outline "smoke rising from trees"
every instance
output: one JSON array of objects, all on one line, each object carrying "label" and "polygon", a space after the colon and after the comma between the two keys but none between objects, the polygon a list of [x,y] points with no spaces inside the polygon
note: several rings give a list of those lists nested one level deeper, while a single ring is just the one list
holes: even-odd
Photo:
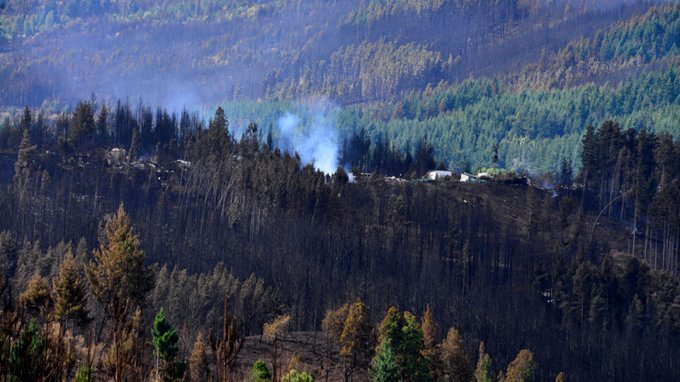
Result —
[{"label": "smoke rising from trees", "polygon": [[315,168],[327,174],[334,173],[337,168],[339,151],[338,142],[338,134],[334,118],[336,107],[323,102],[314,102],[309,105],[304,106],[297,112],[288,111],[278,119],[279,147],[292,153],[296,152],[304,164],[313,164]]}]

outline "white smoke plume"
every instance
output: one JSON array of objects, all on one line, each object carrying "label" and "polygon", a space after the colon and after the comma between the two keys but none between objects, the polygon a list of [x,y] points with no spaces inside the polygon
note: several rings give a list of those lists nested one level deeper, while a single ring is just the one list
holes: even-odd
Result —
[{"label": "white smoke plume", "polygon": [[302,107],[297,112],[286,111],[278,120],[279,147],[292,153],[297,151],[303,164],[313,164],[315,168],[327,174],[331,174],[336,171],[338,163],[338,134],[335,123],[336,108],[326,103],[320,102],[315,102]]}]

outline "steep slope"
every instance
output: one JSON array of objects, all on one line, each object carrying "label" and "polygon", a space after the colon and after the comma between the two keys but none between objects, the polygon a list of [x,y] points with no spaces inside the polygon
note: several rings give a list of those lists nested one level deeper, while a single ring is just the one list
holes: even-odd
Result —
[{"label": "steep slope", "polygon": [[[329,95],[342,104],[398,98],[404,92],[444,81],[455,82],[473,75],[499,75],[512,72],[533,61],[541,49],[551,53],[573,39],[590,37],[597,29],[644,11],[649,5],[627,5],[621,0],[616,7],[568,9],[561,3],[503,1],[493,5],[483,1],[380,3],[360,9],[358,1],[260,2],[206,2],[202,7],[186,2],[104,2],[98,7],[85,7],[72,2],[56,2],[44,0],[31,3],[9,1],[0,15],[5,37],[10,39],[0,54],[0,77],[6,85],[0,95],[0,104],[39,106],[46,99],[57,99],[69,104],[95,93],[110,99],[129,97],[167,105],[214,104],[224,99],[272,97],[290,99],[317,94]],[[375,86],[387,78],[391,81],[384,86]]]},{"label": "steep slope", "polygon": [[[108,165],[99,149],[85,154],[37,154],[19,166],[21,173],[11,184],[25,187],[2,186],[1,208],[9,213],[0,226],[20,237],[31,237],[46,245],[83,238],[96,244],[101,224],[122,200],[142,241],[148,261],[195,272],[208,272],[221,262],[241,280],[253,273],[281,292],[292,318],[290,330],[314,330],[326,310],[360,297],[370,306],[374,323],[391,304],[419,313],[429,303],[440,321],[455,325],[473,341],[485,340],[500,364],[506,364],[519,348],[528,347],[541,356],[539,378],[546,379],[556,370],[566,370],[578,380],[607,375],[618,362],[628,356],[640,357],[646,365],[658,361],[643,340],[624,335],[632,326],[631,315],[639,308],[648,318],[640,325],[660,336],[666,325],[673,330],[654,346],[671,355],[677,322],[672,313],[679,285],[672,275],[654,270],[630,256],[633,238],[627,226],[603,218],[594,226],[595,214],[578,212],[582,193],[563,190],[559,196],[521,185],[403,182],[392,183],[375,175],[370,181],[350,184],[300,165],[299,159],[264,148],[255,149],[251,140],[220,145],[220,131],[198,134],[189,165],[166,158],[159,165],[145,160]],[[590,312],[601,283],[615,278],[623,288],[607,289],[607,298],[616,299],[605,319]],[[625,373],[633,379],[649,376],[667,377],[673,368],[666,361],[652,370],[626,366]],[[166,301],[166,308],[179,316],[196,320],[181,298]],[[661,248],[665,243],[644,239],[644,248]],[[643,293],[652,297],[639,307],[634,304]],[[14,167],[11,161],[2,173],[11,174]],[[220,325],[214,313],[205,320]],[[643,240],[637,240],[638,255],[642,253]],[[174,272],[181,282],[187,272]],[[587,333],[589,342],[576,340]],[[19,183],[23,176],[32,182]],[[249,331],[258,330],[249,322]]]},{"label": "steep slope", "polygon": [[642,15],[597,32],[593,37],[573,41],[554,55],[543,55],[538,63],[530,66],[519,76],[518,81],[522,84],[537,88],[564,88],[591,81],[601,83],[608,81],[616,82],[642,71],[668,66],[677,66],[680,58],[680,6],[667,6],[654,8]]}]

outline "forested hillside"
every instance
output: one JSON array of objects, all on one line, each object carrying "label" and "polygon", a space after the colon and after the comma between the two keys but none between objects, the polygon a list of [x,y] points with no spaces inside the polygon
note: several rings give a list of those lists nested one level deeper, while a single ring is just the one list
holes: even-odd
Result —
[{"label": "forested hillside", "polygon": [[0,265],[0,381],[237,381],[511,381],[676,380],[680,355],[680,32],[680,6],[673,1],[463,0],[179,0],[0,0]]},{"label": "forested hillside", "polygon": [[[676,67],[630,77],[617,86],[592,84],[564,89],[540,90],[528,88],[517,91],[510,85],[499,80],[473,79],[451,86],[443,84],[421,93],[408,94],[396,103],[329,109],[324,116],[334,121],[339,133],[339,142],[363,131],[372,143],[371,151],[376,150],[378,142],[393,149],[413,154],[421,141],[433,145],[436,161],[444,163],[446,167],[460,171],[496,166],[539,174],[558,170],[563,158],[569,160],[577,170],[580,164],[580,141],[588,125],[596,125],[607,119],[617,120],[624,128],[646,129],[658,133],[667,132],[677,136],[680,132],[678,122],[680,118],[680,78]],[[309,118],[318,108],[317,102],[310,103],[233,101],[224,105],[237,137],[243,133],[250,122],[257,121],[263,129],[263,138],[270,130],[276,141],[280,134],[278,130],[280,118],[288,112]],[[499,162],[494,165],[492,149],[496,143],[499,147]],[[369,166],[363,170],[371,172],[375,169]]]},{"label": "forested hillside", "polygon": [[645,11],[650,5],[618,1],[602,7],[587,1],[579,7],[560,1],[504,1],[494,4],[483,1],[420,1],[406,2],[310,1],[245,2],[229,1],[178,2],[160,1],[24,1],[4,0],[1,24],[6,40],[0,56],[0,76],[5,84],[0,100],[3,105],[38,106],[46,99],[72,103],[93,93],[115,98],[133,97],[179,109],[182,105],[215,104],[226,99],[273,97],[285,99],[322,94],[328,95],[341,104],[397,98],[407,90],[420,90],[444,80],[452,83],[473,75],[499,76],[521,69],[542,54],[549,55],[573,40],[592,37],[597,30]]},{"label": "forested hillside", "polygon": [[[574,176],[564,166],[556,195],[527,185],[434,183],[383,178],[385,164],[373,158],[376,174],[369,180],[351,184],[343,168],[327,175],[302,164],[299,157],[271,148],[253,123],[238,142],[232,137],[225,114],[220,108],[205,128],[201,120],[186,115],[174,120],[162,109],[150,114],[153,128],[144,136],[144,111],[139,121],[123,103],[108,120],[83,101],[72,115],[64,116],[63,130],[46,129],[28,108],[9,130],[12,135],[24,132],[15,154],[5,154],[2,209],[8,213],[1,227],[8,230],[4,235],[5,312],[15,311],[24,324],[32,316],[52,324],[50,300],[29,300],[57,278],[72,251],[77,264],[89,264],[84,288],[92,288],[91,316],[111,337],[94,337],[104,345],[114,343],[121,324],[144,325],[161,306],[191,344],[199,330],[214,333],[213,342],[229,330],[221,325],[222,296],[227,295],[240,335],[259,333],[263,323],[280,314],[290,314],[284,327],[293,330],[319,330],[326,310],[359,298],[371,309],[364,320],[375,323],[391,304],[419,314],[429,303],[436,318],[447,325],[455,324],[473,349],[480,340],[503,366],[522,348],[532,349],[537,379],[553,378],[559,370],[567,372],[571,380],[668,378],[672,376],[678,330],[678,244],[680,237],[679,143],[670,136],[622,129],[611,121],[587,130],[582,149],[582,171]],[[98,269],[108,266],[102,253],[115,253],[119,224],[133,224],[146,262],[159,264],[146,271],[135,302],[148,301],[140,317],[111,315],[101,302]],[[92,364],[100,377],[149,369],[151,359],[135,352],[111,365],[111,353],[75,359]],[[416,174],[435,165],[430,151],[421,148],[411,162]],[[343,156],[366,152],[365,137],[352,139]],[[6,321],[5,340],[21,335]],[[210,351],[217,363],[212,370],[221,374],[218,348]],[[362,342],[364,357],[372,358],[372,346]],[[366,371],[365,362],[342,367]],[[434,365],[425,369],[435,374],[446,370]],[[122,156],[110,147],[130,147]],[[59,364],[60,369],[73,374],[73,366]],[[571,178],[585,185],[573,191]],[[37,146],[30,140],[36,135],[43,138]],[[80,332],[90,340],[86,324]],[[633,357],[640,363],[622,362]]]},{"label": "forested hillside", "polygon": [[[337,105],[330,122],[339,132],[338,141],[364,130],[374,143],[388,141],[398,150],[412,153],[421,141],[432,143],[437,161],[459,171],[491,166],[490,148],[499,145],[500,166],[536,173],[556,170],[563,157],[578,164],[578,144],[587,126],[612,118],[626,127],[677,134],[678,104],[677,65],[680,40],[677,5],[603,2],[576,7],[564,2],[502,2],[494,6],[481,2],[369,2],[357,7],[348,2],[260,3],[203,2],[200,6],[179,2],[101,2],[98,8],[81,7],[75,2],[56,3],[35,1],[32,6],[7,1],[2,18],[8,42],[0,56],[0,74],[6,81],[0,95],[3,105],[42,106],[48,119],[94,93],[110,105],[117,95],[163,105],[178,114],[184,107],[209,115],[218,101],[231,100],[225,106],[239,135],[253,121],[276,136],[279,120],[288,112],[300,109],[299,103]],[[45,24],[49,14],[59,22]]]},{"label": "forested hillside", "polygon": [[520,74],[521,82],[533,87],[544,88],[563,87],[591,81],[615,81],[636,74],[646,68],[655,68],[668,65],[677,65],[680,34],[680,11],[677,7],[653,9],[641,16],[619,23],[606,32],[598,31],[592,38],[585,38],[572,42],[549,58],[542,56],[537,64],[530,66],[526,73]]}]

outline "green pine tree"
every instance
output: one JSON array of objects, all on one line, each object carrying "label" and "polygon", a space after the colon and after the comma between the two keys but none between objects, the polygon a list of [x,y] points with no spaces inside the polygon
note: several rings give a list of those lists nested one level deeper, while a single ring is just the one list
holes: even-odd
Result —
[{"label": "green pine tree", "polygon": [[[152,337],[152,341],[156,358],[156,363],[157,377],[160,373],[162,367],[162,373],[165,380],[173,381],[181,379],[186,368],[186,364],[175,360],[179,352],[178,344],[179,340],[179,333],[170,323],[167,319],[163,308],[161,308],[154,319],[151,331]],[[163,365],[161,368],[158,361],[162,361]]]},{"label": "green pine tree", "polygon": [[82,364],[78,369],[75,376],[74,377],[73,382],[89,382],[94,381],[94,369],[85,364]]},{"label": "green pine tree", "polygon": [[401,342],[397,348],[400,372],[403,380],[410,381],[430,381],[433,379],[429,367],[429,362],[422,354],[424,347],[422,330],[415,316],[409,312],[404,312],[403,317],[402,338]]},{"label": "green pine tree", "polygon": [[282,382],[314,382],[314,378],[308,373],[303,371],[304,372],[300,372],[294,369],[292,369],[283,377]]},{"label": "green pine tree", "polygon": [[271,381],[272,376],[270,371],[264,361],[257,359],[251,369],[248,378],[248,382],[264,382]]},{"label": "green pine tree", "polygon": [[388,311],[379,328],[379,336],[380,342],[376,351],[376,355],[373,360],[374,366],[379,356],[380,351],[387,347],[392,348],[398,372],[398,379],[406,381],[430,381],[433,379],[429,367],[429,363],[427,359],[423,354],[424,347],[422,330],[414,315],[409,312],[399,313],[398,309],[392,307]]},{"label": "green pine tree", "polygon": [[8,381],[36,381],[43,380],[49,371],[49,358],[46,357],[47,353],[47,346],[46,339],[40,324],[35,319],[31,319],[28,324],[21,332],[16,340],[11,343],[7,343],[9,354],[2,368],[2,375],[6,376]]},{"label": "green pine tree", "polygon": [[395,382],[400,381],[399,370],[398,371],[396,356],[393,348],[389,341],[383,341],[378,347],[369,372],[371,382]]}]

